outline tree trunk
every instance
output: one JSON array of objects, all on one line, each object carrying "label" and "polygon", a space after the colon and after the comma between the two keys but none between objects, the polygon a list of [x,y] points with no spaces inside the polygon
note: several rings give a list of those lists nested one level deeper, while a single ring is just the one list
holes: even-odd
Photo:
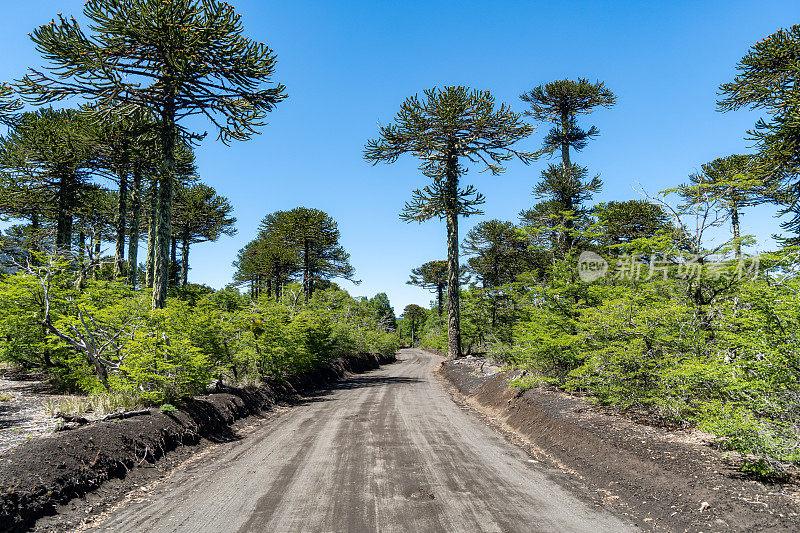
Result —
[{"label": "tree trunk", "polygon": [[158,186],[157,181],[153,180],[150,189],[150,213],[148,223],[148,242],[147,253],[146,276],[146,286],[152,289],[154,277],[155,259],[156,223],[156,214],[158,202]]},{"label": "tree trunk", "polygon": [[31,237],[30,248],[34,251],[39,251],[39,232],[40,228],[39,217],[38,212],[34,211],[31,214]]},{"label": "tree trunk", "polygon": [[181,286],[186,288],[188,281],[188,274],[189,254],[190,242],[188,232],[185,232],[183,236],[182,243],[181,273]]},{"label": "tree trunk", "polygon": [[441,283],[437,283],[437,300],[438,314],[441,319],[443,311],[443,307],[444,285]]},{"label": "tree trunk", "polygon": [[447,159],[445,200],[447,235],[448,268],[447,275],[448,321],[448,358],[455,359],[461,357],[460,316],[459,253],[458,220],[458,189],[457,156],[450,154]]},{"label": "tree trunk", "polygon": [[562,141],[561,145],[562,167],[565,170],[571,166],[569,150],[569,143],[567,142],[569,131],[568,127],[569,125],[569,112],[564,108],[561,112],[561,124]]},{"label": "tree trunk", "polygon": [[83,289],[85,285],[86,266],[85,261],[85,253],[86,237],[85,233],[82,229],[79,233],[78,242],[79,249],[78,254],[79,274],[77,282],[76,280],[76,285],[79,289]]},{"label": "tree trunk", "polygon": [[179,266],[177,260],[177,239],[174,237],[172,237],[170,247],[170,255],[169,278],[169,282],[177,285],[178,281],[179,270]]},{"label": "tree trunk", "polygon": [[126,234],[127,210],[127,191],[128,177],[127,144],[125,141],[122,148],[122,161],[119,171],[119,190],[118,207],[116,225],[116,240],[115,253],[114,276],[118,278],[124,275],[124,265]]},{"label": "tree trunk", "polygon": [[[569,133],[569,114],[566,109],[561,111],[561,121],[562,141],[561,145],[562,163],[562,169],[565,179],[571,175],[567,174],[571,171],[571,163],[569,151],[569,144],[567,141]],[[573,242],[571,231],[574,225],[572,220],[574,207],[569,197],[566,206],[568,213],[568,217],[564,222],[565,231],[563,229],[559,240],[563,243],[565,253],[571,249]]]},{"label": "tree trunk", "polygon": [[310,264],[310,259],[309,255],[310,245],[309,239],[305,238],[304,241],[304,251],[303,282],[305,297],[305,301],[308,302],[311,296]]},{"label": "tree trunk", "polygon": [[100,261],[101,247],[101,243],[102,239],[101,232],[97,230],[94,237],[94,255],[93,262],[94,260],[93,273],[93,279],[97,281],[101,265]]},{"label": "tree trunk", "polygon": [[70,250],[72,231],[72,216],[71,212],[74,202],[74,194],[72,181],[72,177],[69,172],[62,172],[59,179],[57,215],[56,245],[59,251],[69,252]]},{"label": "tree trunk", "polygon": [[161,132],[162,164],[157,208],[154,277],[152,303],[153,309],[164,308],[166,303],[168,280],[169,256],[171,235],[172,213],[172,198],[175,163],[175,146],[176,134],[174,126],[175,117],[174,88],[168,90],[161,118],[162,125]]},{"label": "tree trunk", "polygon": [[128,284],[135,289],[137,284],[138,268],[139,225],[141,213],[141,170],[137,164],[133,170],[133,189],[131,192],[131,213],[128,258]]},{"label": "tree trunk", "polygon": [[740,229],[739,212],[737,202],[733,201],[731,207],[731,216],[732,230],[734,242],[735,257],[737,260],[741,258],[741,245],[739,241],[740,237]]}]

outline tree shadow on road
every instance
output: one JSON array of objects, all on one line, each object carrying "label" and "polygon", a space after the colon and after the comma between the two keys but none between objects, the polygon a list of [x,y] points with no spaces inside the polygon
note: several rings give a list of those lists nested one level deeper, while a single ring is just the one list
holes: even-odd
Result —
[{"label": "tree shadow on road", "polygon": [[298,403],[306,403],[326,401],[332,400],[331,395],[338,391],[353,389],[412,384],[424,382],[422,379],[411,377],[376,375],[358,375],[345,378],[329,384],[317,390],[305,393]]}]

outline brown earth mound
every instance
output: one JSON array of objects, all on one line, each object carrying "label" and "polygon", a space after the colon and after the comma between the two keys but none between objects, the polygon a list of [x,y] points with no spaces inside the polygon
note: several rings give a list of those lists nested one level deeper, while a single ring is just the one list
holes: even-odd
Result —
[{"label": "brown earth mound", "polygon": [[766,484],[746,477],[739,472],[734,461],[712,448],[699,432],[673,430],[642,424],[602,410],[584,399],[573,397],[558,391],[531,389],[524,392],[509,387],[507,380],[515,375],[505,372],[484,374],[478,361],[458,360],[443,363],[440,373],[453,385],[464,400],[489,417],[490,422],[522,439],[536,458],[556,466],[569,473],[600,500],[638,518],[640,527],[655,530],[688,531],[800,531],[800,487],[792,484]]},{"label": "brown earth mound", "polygon": [[394,361],[394,356],[360,354],[340,359],[317,371],[292,377],[281,383],[275,382],[259,388],[225,388],[224,391],[195,398],[182,403],[174,413],[151,408],[147,414],[125,419],[94,423],[22,444],[0,458],[0,531],[22,531],[32,526],[38,518],[55,513],[57,506],[97,488],[106,480],[125,477],[130,470],[144,463],[151,463],[180,445],[193,444],[204,438],[214,441],[235,438],[229,427],[236,420],[269,408],[276,403],[298,400],[300,392],[307,392],[350,373],[360,373]]}]

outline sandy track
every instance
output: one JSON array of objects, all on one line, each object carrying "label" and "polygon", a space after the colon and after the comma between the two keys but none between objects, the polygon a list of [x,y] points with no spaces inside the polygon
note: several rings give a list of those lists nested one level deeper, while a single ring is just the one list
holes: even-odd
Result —
[{"label": "sandy track", "polygon": [[430,374],[440,360],[419,350],[403,350],[396,364],[339,382],[335,388],[295,408],[241,440],[218,448],[205,460],[180,468],[164,483],[140,499],[115,511],[94,530],[181,532],[274,531],[593,531],[628,531],[632,528],[599,508],[585,502],[557,484],[540,464],[532,463],[523,451],[509,444],[480,421],[458,407]]}]

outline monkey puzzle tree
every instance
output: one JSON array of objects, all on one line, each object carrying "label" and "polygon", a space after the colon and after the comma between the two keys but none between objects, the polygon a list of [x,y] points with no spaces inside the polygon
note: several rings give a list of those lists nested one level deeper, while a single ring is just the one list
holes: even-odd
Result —
[{"label": "monkey puzzle tree", "polygon": [[[0,170],[6,174],[10,188],[5,191],[13,197],[11,205],[17,204],[18,213],[12,213],[12,217],[23,215],[25,210],[42,209],[41,213],[34,213],[54,220],[56,224],[55,246],[68,252],[72,246],[73,227],[73,217],[81,190],[92,178],[99,166],[96,150],[90,142],[92,126],[85,115],[74,109],[55,110],[51,108],[43,108],[37,111],[23,114],[8,134],[0,140]],[[32,205],[23,202],[37,198]]]},{"label": "monkey puzzle tree", "polygon": [[13,125],[18,117],[18,113],[22,108],[22,103],[16,96],[12,87],[5,83],[0,83],[0,123],[9,127]]},{"label": "monkey puzzle tree", "polygon": [[[127,114],[121,114],[111,110],[106,113],[107,119],[100,122],[95,129],[95,138],[91,140],[95,145],[102,159],[102,163],[118,186],[118,202],[116,220],[116,230],[114,273],[117,278],[125,274],[125,248],[129,219],[131,244],[135,243],[138,248],[138,227],[141,205],[141,187],[142,169],[146,158],[152,158],[151,151],[153,136],[157,127],[154,121],[141,111]],[[132,260],[129,253],[129,261],[132,269],[136,270],[136,252]],[[135,284],[135,274],[133,281],[128,271],[128,280]],[[131,245],[129,252],[133,249]]]},{"label": "monkey puzzle tree", "polygon": [[459,258],[458,217],[482,213],[476,206],[484,203],[484,198],[472,185],[461,188],[459,182],[469,163],[478,163],[495,175],[505,170],[502,164],[516,156],[526,164],[533,158],[532,154],[515,150],[511,147],[532,132],[534,128],[523,121],[520,114],[513,112],[506,104],[495,107],[495,98],[487,91],[474,90],[461,86],[448,86],[441,89],[435,88],[425,91],[423,100],[416,95],[405,100],[395,118],[395,123],[381,127],[379,138],[367,142],[365,150],[365,159],[375,164],[379,162],[393,163],[402,155],[409,153],[421,160],[420,171],[434,181],[429,186],[414,191],[401,216],[403,220],[421,222],[436,217],[446,220],[448,259],[447,292],[448,298],[448,357],[453,358],[461,357],[459,298]]},{"label": "monkey puzzle tree", "polygon": [[665,208],[660,205],[644,200],[629,200],[625,201],[612,201],[596,205],[592,210],[600,234],[596,238],[597,243],[605,248],[607,253],[614,254],[622,253],[619,246],[641,238],[651,237],[660,232],[676,233],[677,229],[671,222],[670,217]]},{"label": "monkey puzzle tree", "polygon": [[748,132],[755,141],[759,152],[753,162],[755,173],[771,181],[781,181],[792,189],[795,197],[799,196],[800,185],[796,180],[800,167],[800,81],[800,25],[794,25],[787,29],[782,29],[755,44],[737,65],[738,74],[733,81],[720,85],[721,98],[718,102],[718,109],[724,112],[744,108],[763,109],[771,116],[769,121],[760,118],[753,130]]},{"label": "monkey puzzle tree", "polygon": [[124,113],[139,109],[149,110],[158,120],[161,162],[156,209],[157,232],[153,290],[153,308],[164,307],[167,287],[176,145],[200,137],[187,130],[181,121],[193,115],[203,115],[216,127],[221,142],[249,139],[263,123],[266,113],[285,97],[283,84],[264,88],[274,74],[276,55],[266,44],[254,42],[243,36],[241,17],[230,4],[216,0],[89,0],[82,9],[93,33],[86,34],[75,19],[62,17],[36,29],[32,35],[36,48],[50,64],[47,71],[34,69],[20,82],[21,89],[35,101],[42,102],[78,96],[91,101],[101,113],[111,109]]},{"label": "monkey puzzle tree", "polygon": [[521,95],[521,99],[530,105],[530,110],[525,113],[540,122],[552,123],[553,127],[545,138],[539,154],[552,154],[560,149],[561,157],[560,168],[554,165],[543,171],[541,184],[534,190],[534,195],[557,201],[553,206],[561,227],[557,240],[565,253],[572,247],[576,212],[582,207],[581,203],[598,190],[602,184],[597,178],[586,179],[587,169],[571,163],[570,147],[577,152],[585,148],[589,140],[597,136],[599,132],[595,125],[584,131],[577,123],[578,115],[592,113],[596,107],[611,108],[616,100],[615,95],[600,82],[592,83],[580,77],[578,80],[557,80],[537,87]]},{"label": "monkey puzzle tree", "polygon": [[342,278],[358,283],[354,278],[355,272],[349,261],[350,256],[339,243],[340,235],[337,223],[325,212],[313,208],[298,207],[288,211],[274,213],[274,218],[270,222],[275,232],[275,237],[284,241],[295,251],[302,267],[302,282],[306,302],[312,297],[315,282],[336,278]]},{"label": "monkey puzzle tree", "polygon": [[[742,208],[756,204],[760,201],[761,195],[759,191],[763,182],[752,174],[751,156],[745,155],[732,155],[726,157],[718,158],[701,166],[701,172],[689,176],[691,184],[685,191],[695,188],[700,189],[707,194],[720,199],[726,207],[727,214],[731,221],[733,244],[736,258],[741,257],[741,242],[740,217]],[[698,197],[695,191],[691,191],[684,198],[691,199]],[[706,196],[701,193],[700,197]]]},{"label": "monkey puzzle tree", "polygon": [[215,241],[222,235],[232,236],[236,234],[236,218],[231,216],[233,208],[228,199],[217,194],[213,188],[203,183],[198,183],[191,185],[178,187],[175,199],[175,208],[173,220],[173,231],[180,240],[181,244],[181,285],[186,287],[188,280],[189,248],[191,244],[209,241]]},{"label": "monkey puzzle tree", "polygon": [[[421,287],[437,294],[437,307],[438,315],[441,316],[443,312],[443,300],[444,294],[447,284],[447,261],[429,261],[418,267],[412,269],[409,281],[405,283]],[[465,284],[470,276],[462,266],[459,285]]]},{"label": "monkey puzzle tree", "polygon": [[520,218],[525,225],[553,232],[553,250],[564,254],[570,251],[575,243],[574,231],[586,222],[589,211],[585,204],[602,188],[602,182],[598,175],[588,179],[586,168],[573,164],[566,168],[552,164],[542,172],[540,181],[533,189],[533,196],[540,200],[533,209],[521,211]]},{"label": "monkey puzzle tree", "polygon": [[424,324],[426,317],[425,309],[415,304],[409,304],[404,309],[404,311],[401,317],[407,324],[407,326],[410,330],[412,347],[416,342],[416,334],[420,327]]}]

